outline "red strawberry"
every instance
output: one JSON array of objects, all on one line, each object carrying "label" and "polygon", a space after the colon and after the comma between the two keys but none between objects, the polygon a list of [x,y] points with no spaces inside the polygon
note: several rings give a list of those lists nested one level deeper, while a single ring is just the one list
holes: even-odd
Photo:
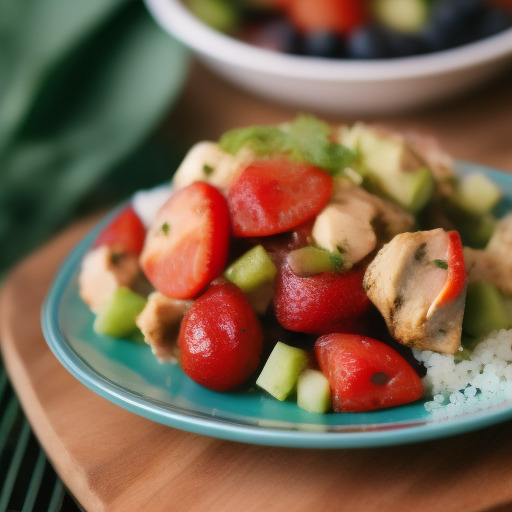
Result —
[{"label": "red strawberry", "polygon": [[283,263],[279,268],[275,283],[274,306],[277,318],[281,325],[289,330],[313,334],[323,334],[335,332],[360,332],[361,327],[360,320],[374,308],[361,285],[364,274],[364,268],[355,268],[340,274],[333,272],[327,272],[307,277],[300,277],[293,273],[287,263]]},{"label": "red strawberry", "polygon": [[420,399],[424,392],[421,380],[413,369],[402,357],[386,344],[368,337],[349,334],[329,334],[318,339],[315,345],[315,352],[320,368],[329,381],[331,389],[334,411],[339,412],[364,412],[404,404]]},{"label": "red strawberry", "polygon": [[263,346],[263,336],[261,326],[242,291],[236,286],[227,282],[215,283],[202,295],[198,298],[183,319],[179,335],[180,361],[183,370],[192,380],[212,390],[223,391],[231,389],[245,382],[254,372],[259,364]]},{"label": "red strawberry", "polygon": [[130,253],[138,256],[142,250],[144,243],[146,231],[140,219],[131,206],[128,206],[117,215],[100,233],[94,242],[93,247],[99,247],[103,245],[107,245],[115,252],[126,253]]}]

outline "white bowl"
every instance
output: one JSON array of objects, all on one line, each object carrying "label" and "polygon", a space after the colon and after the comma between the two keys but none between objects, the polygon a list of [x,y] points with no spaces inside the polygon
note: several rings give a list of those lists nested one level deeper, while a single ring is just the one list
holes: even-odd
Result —
[{"label": "white bowl", "polygon": [[480,41],[449,50],[425,55],[395,59],[364,61],[336,60],[288,55],[255,47],[215,31],[197,19],[177,0],[145,0],[146,5],[159,24],[167,31],[194,51],[202,61],[221,75],[244,88],[269,99],[304,109],[361,116],[391,114],[419,108],[468,90],[494,77],[507,66],[512,59],[512,29]]}]

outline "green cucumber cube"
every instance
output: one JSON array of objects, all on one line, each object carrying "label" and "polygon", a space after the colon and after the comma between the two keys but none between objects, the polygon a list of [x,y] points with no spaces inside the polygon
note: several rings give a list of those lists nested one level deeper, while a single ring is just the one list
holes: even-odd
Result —
[{"label": "green cucumber cube", "polygon": [[249,293],[254,291],[267,282],[272,282],[276,274],[276,267],[266,251],[261,245],[257,245],[248,251],[226,269],[225,273],[225,277],[240,288],[244,293]]},{"label": "green cucumber cube", "polygon": [[361,157],[361,164],[367,169],[367,181],[383,194],[407,210],[414,214],[418,213],[429,201],[434,190],[434,181],[430,170],[426,165],[407,145],[402,139],[391,136],[379,135],[368,130],[360,129],[358,136],[358,147]]},{"label": "green cucumber cube", "polygon": [[291,251],[288,256],[288,263],[292,271],[299,276],[311,275],[331,270],[333,267],[333,255],[327,251],[312,246],[308,246]]},{"label": "green cucumber cube", "polygon": [[256,382],[257,385],[279,400],[282,401],[286,399],[295,387],[298,378],[301,372],[309,361],[309,354],[304,350],[287,345],[281,342],[278,342],[271,353]]},{"label": "green cucumber cube", "polygon": [[463,332],[477,338],[486,335],[494,330],[505,329],[512,327],[512,318],[510,314],[509,304],[496,286],[488,282],[476,282],[468,284],[463,324]]},{"label": "green cucumber cube", "polygon": [[452,200],[461,208],[471,214],[478,216],[483,215],[490,212],[499,201],[502,196],[501,190],[486,176],[482,173],[476,172],[466,177],[461,180]]},{"label": "green cucumber cube", "polygon": [[137,331],[136,318],[143,310],[147,302],[147,299],[125,287],[119,287],[114,292],[108,302],[98,314],[94,322],[93,328],[97,333],[117,338],[122,338],[127,337]]},{"label": "green cucumber cube", "polygon": [[299,407],[310,412],[322,414],[326,413],[331,409],[332,405],[330,388],[328,380],[320,370],[306,369],[298,376],[297,389],[297,403]]}]

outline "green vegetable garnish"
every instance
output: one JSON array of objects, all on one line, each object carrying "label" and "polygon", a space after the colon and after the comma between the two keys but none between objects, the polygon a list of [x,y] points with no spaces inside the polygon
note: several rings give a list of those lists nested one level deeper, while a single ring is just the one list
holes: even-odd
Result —
[{"label": "green vegetable garnish", "polygon": [[170,226],[166,221],[162,226],[162,230],[164,234],[168,234],[170,230]]},{"label": "green vegetable garnish", "polygon": [[231,154],[236,155],[241,148],[247,144],[260,157],[269,156],[282,150],[285,144],[286,134],[276,126],[257,126],[248,127],[231,130],[223,134],[219,141],[219,147],[224,151]]},{"label": "green vegetable garnish", "polygon": [[344,267],[345,263],[343,258],[339,255],[335,253],[329,253],[330,255],[331,270],[334,272],[340,272]]},{"label": "green vegetable garnish", "polygon": [[289,126],[287,130],[274,126],[255,126],[228,131],[222,135],[219,145],[222,150],[234,155],[244,146],[251,148],[259,157],[268,157],[281,154],[299,162],[307,162],[323,169],[333,175],[340,173],[344,168],[349,166],[358,158],[355,151],[340,144],[330,141],[328,137],[331,130],[328,124],[321,121],[313,116],[299,115]]},{"label": "green vegetable garnish", "polygon": [[203,166],[203,173],[207,176],[211,175],[214,171],[214,169],[212,166],[205,164]]},{"label": "green vegetable garnish", "polygon": [[435,261],[434,259],[434,264],[439,268],[444,270],[448,269],[448,264],[445,260],[437,259]]}]

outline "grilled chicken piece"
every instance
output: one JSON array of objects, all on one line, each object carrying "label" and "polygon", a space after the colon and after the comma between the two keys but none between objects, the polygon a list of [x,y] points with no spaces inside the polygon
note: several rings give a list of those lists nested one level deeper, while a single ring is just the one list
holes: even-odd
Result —
[{"label": "grilled chicken piece", "polygon": [[484,250],[478,250],[467,247],[464,248],[464,255],[468,272],[468,282],[483,281],[490,282],[498,287],[506,296],[512,296],[512,212],[499,220],[494,233],[487,246]]},{"label": "grilled chicken piece", "polygon": [[347,179],[344,178],[335,180],[335,186],[333,196],[331,201],[337,203],[342,203],[350,199],[357,199],[371,206],[376,210],[376,214],[372,220],[373,225],[379,242],[385,243],[391,240],[395,235],[409,231],[413,229],[415,225],[415,219],[413,215],[399,206],[376,195],[369,192]]},{"label": "grilled chicken piece", "polygon": [[366,271],[363,284],[370,300],[374,303],[383,316],[391,334],[397,341],[412,348],[453,354],[459,349],[461,337],[466,288],[466,274],[460,238],[457,232],[445,232],[442,228],[429,231],[400,234],[381,249]]},{"label": "grilled chicken piece", "polygon": [[407,142],[412,148],[428,165],[432,173],[437,184],[438,188],[442,195],[447,196],[453,194],[454,190],[453,186],[457,179],[454,169],[455,165],[452,157],[441,148],[437,139],[426,135],[411,132],[404,135]]},{"label": "grilled chicken piece", "polygon": [[317,245],[331,252],[340,252],[345,260],[345,264],[350,267],[360,261],[383,243],[388,241],[397,234],[412,229],[415,223],[414,217],[403,209],[383,199],[368,192],[346,179],[338,179],[335,183],[334,193],[328,204],[318,216],[313,226],[312,235]]},{"label": "grilled chicken piece", "polygon": [[222,151],[216,142],[202,141],[193,146],[187,154],[174,175],[172,183],[175,189],[183,188],[189,185],[195,181],[205,181],[225,192],[239,175],[250,163],[256,159],[255,153],[248,148],[243,148],[235,155]]},{"label": "grilled chicken piece", "polygon": [[147,304],[136,320],[137,325],[143,333],[145,342],[150,345],[153,353],[161,361],[166,361],[177,362],[177,343],[182,319],[187,311],[193,305],[193,300],[186,300],[172,299],[158,292],[153,292],[148,298]]},{"label": "grilled chicken piece", "polygon": [[141,278],[141,273],[139,268],[137,256],[131,254],[114,252],[110,247],[104,245],[88,252],[83,259],[78,281],[80,297],[89,307],[93,313],[98,313],[109,299],[114,291],[119,287],[136,288]]},{"label": "grilled chicken piece", "polygon": [[318,246],[332,252],[338,252],[342,255],[346,265],[351,266],[358,262],[375,249],[377,243],[377,239],[372,226],[372,221],[378,212],[373,206],[358,199],[348,198],[344,203],[329,203],[316,218],[312,231],[312,236]]}]

